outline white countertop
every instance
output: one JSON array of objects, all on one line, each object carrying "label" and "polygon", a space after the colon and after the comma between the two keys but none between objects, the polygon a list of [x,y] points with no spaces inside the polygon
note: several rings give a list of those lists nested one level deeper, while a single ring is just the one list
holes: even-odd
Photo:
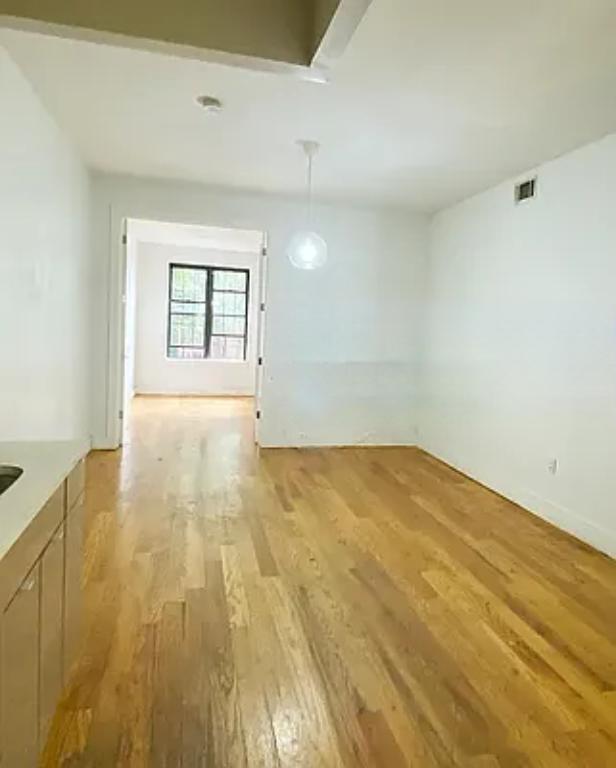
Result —
[{"label": "white countertop", "polygon": [[0,464],[20,466],[24,472],[0,497],[0,558],[1,560],[30,524],[77,462],[89,451],[89,442],[85,440],[69,441],[15,442],[0,442]]}]

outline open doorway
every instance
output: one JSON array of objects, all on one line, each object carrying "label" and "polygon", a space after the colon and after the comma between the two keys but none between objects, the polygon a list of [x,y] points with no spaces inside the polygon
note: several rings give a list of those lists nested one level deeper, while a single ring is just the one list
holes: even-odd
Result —
[{"label": "open doorway", "polygon": [[265,269],[265,234],[257,231],[128,219],[125,223],[125,263],[123,305],[123,356],[122,373],[121,444],[128,439],[126,427],[134,398],[141,396],[241,398],[250,399],[255,419],[255,438],[258,442],[258,415],[262,380],[260,363],[263,358]]}]

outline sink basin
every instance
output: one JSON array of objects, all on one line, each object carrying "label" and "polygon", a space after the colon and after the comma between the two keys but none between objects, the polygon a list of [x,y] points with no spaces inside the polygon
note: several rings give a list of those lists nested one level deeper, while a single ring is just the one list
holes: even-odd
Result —
[{"label": "sink basin", "polygon": [[20,467],[8,465],[0,465],[0,495],[10,487],[23,473],[23,469]]}]

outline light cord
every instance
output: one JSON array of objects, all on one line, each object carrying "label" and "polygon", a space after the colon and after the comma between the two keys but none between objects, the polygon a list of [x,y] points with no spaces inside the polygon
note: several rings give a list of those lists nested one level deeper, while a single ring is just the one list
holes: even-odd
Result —
[{"label": "light cord", "polygon": [[311,229],[313,221],[313,211],[312,170],[313,154],[308,152],[307,173],[308,201],[308,228]]}]

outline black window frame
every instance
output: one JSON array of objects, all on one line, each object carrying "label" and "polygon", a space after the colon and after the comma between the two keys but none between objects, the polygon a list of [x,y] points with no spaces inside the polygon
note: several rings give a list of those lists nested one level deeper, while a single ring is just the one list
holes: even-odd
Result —
[{"label": "black window frame", "polygon": [[[171,360],[178,361],[211,360],[222,362],[231,362],[246,361],[248,348],[248,325],[250,294],[250,268],[245,268],[171,262],[169,266],[168,277],[168,292],[166,357]],[[203,304],[205,308],[204,317],[204,345],[171,344],[171,316],[187,314],[172,311],[172,302]],[[245,295],[244,328],[244,334],[213,333],[213,302],[214,292]],[[173,269],[186,269],[206,272],[206,286],[205,301],[196,301],[173,299]],[[232,338],[243,338],[243,353],[242,358],[225,358],[211,357],[211,342],[213,337]],[[215,272],[232,272],[244,274],[246,278],[245,291],[221,289],[214,289],[214,276]],[[196,349],[203,350],[203,357],[196,358],[172,357],[170,353],[172,349]],[[232,315],[237,318],[242,315]]]}]

